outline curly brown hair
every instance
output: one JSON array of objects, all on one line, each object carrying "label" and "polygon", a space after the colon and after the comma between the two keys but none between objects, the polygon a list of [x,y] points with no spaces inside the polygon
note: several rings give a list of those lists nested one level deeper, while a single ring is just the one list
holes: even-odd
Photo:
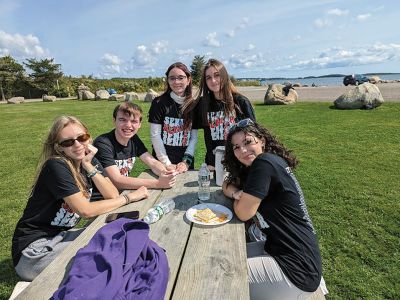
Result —
[{"label": "curly brown hair", "polygon": [[292,154],[292,150],[287,149],[269,130],[256,123],[251,122],[244,127],[236,126],[232,127],[228,134],[225,145],[225,155],[222,163],[229,174],[227,180],[227,181],[242,187],[246,173],[247,167],[240,162],[236,157],[234,153],[232,141],[233,135],[239,132],[242,132],[246,135],[251,135],[265,142],[264,153],[273,153],[285,159],[290,168],[295,168],[299,162],[296,157]]}]

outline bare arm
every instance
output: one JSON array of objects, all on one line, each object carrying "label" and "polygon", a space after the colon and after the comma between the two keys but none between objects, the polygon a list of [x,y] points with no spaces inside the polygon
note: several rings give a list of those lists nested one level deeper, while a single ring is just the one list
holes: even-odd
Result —
[{"label": "bare arm", "polygon": [[262,200],[258,198],[249,194],[245,193],[233,184],[227,184],[227,182],[223,182],[223,193],[228,197],[234,199],[234,210],[239,219],[243,221],[246,221],[252,218],[256,213],[259,206]]},{"label": "bare arm", "polygon": [[137,189],[142,186],[153,189],[159,188],[163,188],[160,184],[159,179],[149,179],[129,177],[120,174],[118,167],[114,165],[106,168],[104,169],[106,170],[108,175],[112,182],[119,190],[128,189]]},{"label": "bare arm", "polygon": [[64,200],[72,210],[78,214],[82,217],[87,218],[95,217],[99,215],[113,210],[131,202],[137,201],[148,197],[149,194],[147,188],[142,187],[135,191],[127,194],[128,199],[123,196],[118,196],[115,198],[92,202],[88,201],[81,192],[79,192],[64,198]]},{"label": "bare arm", "polygon": [[140,158],[142,161],[144,163],[151,169],[153,173],[159,176],[162,174],[167,172],[167,170],[163,163],[162,163],[154,158],[150,153],[146,152],[140,156]]},{"label": "bare arm", "polygon": [[[101,194],[105,199],[116,198],[119,194],[118,190],[109,179],[105,177],[98,171],[92,178],[93,183],[94,183]],[[91,162],[93,158],[97,151],[97,148],[90,144],[89,143],[86,147],[87,154],[83,159],[81,163],[82,167],[86,170],[88,174],[92,173],[95,169]]]}]

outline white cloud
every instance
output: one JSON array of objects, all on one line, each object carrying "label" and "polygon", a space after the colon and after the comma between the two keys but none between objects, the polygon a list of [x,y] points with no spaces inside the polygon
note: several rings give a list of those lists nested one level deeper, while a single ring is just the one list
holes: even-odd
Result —
[{"label": "white cloud", "polygon": [[297,41],[301,40],[301,36],[299,35],[297,35],[292,38],[293,41]]},{"label": "white cloud", "polygon": [[371,14],[369,13],[365,14],[361,14],[357,16],[357,20],[362,21],[364,21],[371,17]]},{"label": "white cloud", "polygon": [[244,17],[241,21],[239,25],[237,26],[242,29],[246,27],[249,22],[249,19],[246,17]]},{"label": "white cloud", "polygon": [[326,26],[330,25],[330,21],[327,19],[326,19],[319,18],[314,21],[314,25],[319,28],[328,27]]},{"label": "white cloud", "polygon": [[226,34],[227,36],[232,38],[233,37],[235,36],[235,30],[231,29],[233,30],[228,31]]},{"label": "white cloud", "polygon": [[284,70],[296,70],[319,69],[355,66],[384,63],[391,61],[400,61],[400,44],[376,44],[369,47],[360,47],[352,49],[333,48],[325,50],[318,55],[318,57],[307,60],[299,61],[293,64],[277,67],[275,70],[279,71]]},{"label": "white cloud", "polygon": [[26,35],[16,34],[10,34],[0,30],[0,55],[10,55],[18,58],[31,57],[42,57],[48,55],[48,50],[43,49],[38,38],[30,34]]},{"label": "white cloud", "polygon": [[254,49],[255,49],[255,45],[254,45],[250,43],[251,44],[247,44],[249,45],[243,50],[246,52],[248,52]]},{"label": "white cloud", "polygon": [[192,48],[188,49],[177,49],[175,52],[175,53],[178,57],[178,60],[184,60],[191,56],[194,56],[195,52],[196,51]]},{"label": "white cloud", "polygon": [[148,48],[144,45],[138,45],[136,49],[134,54],[132,58],[132,62],[134,66],[141,67],[149,67],[155,63],[156,59],[153,54],[151,50],[147,49]]},{"label": "white cloud", "polygon": [[257,54],[250,55],[236,54],[232,54],[230,58],[229,59],[229,63],[233,68],[238,69],[247,69],[262,66],[264,65],[265,61],[262,54],[261,53],[257,53]]},{"label": "white cloud", "polygon": [[151,44],[151,48],[144,45],[138,45],[132,57],[132,63],[133,67],[138,67],[140,68],[153,70],[152,68],[156,63],[158,61],[157,56],[161,54],[166,53],[168,49],[168,41],[161,40]]},{"label": "white cloud", "polygon": [[250,20],[246,17],[244,17],[238,25],[233,29],[229,30],[226,34],[227,37],[233,38],[238,30],[243,29],[248,25],[249,21]]},{"label": "white cloud", "polygon": [[342,10],[335,8],[333,9],[332,9],[328,11],[327,12],[328,15],[341,16],[346,15],[350,12],[347,10]]},{"label": "white cloud", "polygon": [[174,52],[178,55],[181,56],[187,56],[191,55],[195,53],[195,50],[192,48],[188,49],[178,49]]},{"label": "white cloud", "polygon": [[100,58],[101,68],[102,70],[105,74],[106,75],[110,74],[119,73],[121,72],[121,68],[120,65],[121,65],[123,61],[116,55],[105,53],[101,59]]},{"label": "white cloud", "polygon": [[159,54],[166,53],[167,51],[168,41],[161,40],[154,43],[152,43],[152,46],[151,51],[155,54]]},{"label": "white cloud", "polygon": [[220,47],[223,45],[217,39],[217,33],[215,32],[211,32],[213,33],[209,33],[206,38],[203,42],[204,47],[205,46],[212,47]]}]

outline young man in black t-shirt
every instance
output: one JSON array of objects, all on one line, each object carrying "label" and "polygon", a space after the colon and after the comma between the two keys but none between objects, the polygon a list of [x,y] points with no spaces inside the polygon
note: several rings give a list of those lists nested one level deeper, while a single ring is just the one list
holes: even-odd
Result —
[{"label": "young man in black t-shirt", "polygon": [[[116,187],[121,190],[126,189],[136,189],[142,186],[149,188],[170,188],[175,184],[176,176],[174,172],[166,170],[165,166],[151,155],[137,134],[138,131],[141,126],[142,116],[142,109],[137,105],[129,102],[125,102],[116,106],[113,113],[113,121],[116,127],[111,131],[101,135],[93,142],[98,151],[95,157],[101,162],[109,177]],[[135,162],[137,156],[160,178],[156,179],[146,179],[129,177]]]}]

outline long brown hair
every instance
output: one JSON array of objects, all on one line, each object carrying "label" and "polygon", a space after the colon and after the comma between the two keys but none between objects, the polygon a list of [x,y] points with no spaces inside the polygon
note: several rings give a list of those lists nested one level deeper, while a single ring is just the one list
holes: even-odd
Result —
[{"label": "long brown hair", "polygon": [[67,126],[71,124],[77,125],[83,129],[86,134],[88,134],[88,130],[86,126],[79,120],[73,116],[59,116],[54,120],[52,125],[50,128],[42,149],[37,166],[36,175],[32,186],[31,193],[32,194],[37,181],[43,167],[47,160],[53,158],[61,160],[65,162],[71,171],[74,178],[76,184],[81,192],[87,197],[89,196],[87,189],[87,183],[80,173],[78,168],[71,159],[64,154],[61,150],[60,146],[58,145],[60,132]]},{"label": "long brown hair", "polygon": [[183,71],[187,77],[189,81],[189,83],[186,88],[185,91],[185,99],[183,105],[181,109],[183,114],[184,122],[184,129],[188,128],[191,123],[193,118],[192,117],[190,113],[192,111],[184,108],[189,106],[196,100],[193,98],[192,91],[193,88],[192,83],[192,77],[190,72],[187,66],[184,64],[180,62],[176,62],[169,66],[165,74],[167,78],[166,81],[166,89],[164,93],[165,94],[169,95],[172,90],[168,80],[169,73],[173,68],[177,68]]},{"label": "long brown hair", "polygon": [[292,150],[288,150],[269,130],[256,123],[250,122],[249,124],[243,127],[237,126],[232,128],[229,132],[226,139],[224,160],[222,162],[228,173],[228,182],[236,184],[240,186],[244,184],[242,181],[245,175],[247,167],[240,162],[236,157],[233,149],[232,138],[235,133],[242,132],[246,135],[248,134],[252,135],[260,140],[264,141],[265,145],[263,149],[264,153],[273,153],[283,158],[287,162],[288,166],[294,169],[298,164],[299,162],[296,157],[292,154]]},{"label": "long brown hair", "polygon": [[206,72],[209,68],[213,67],[219,72],[220,80],[220,94],[222,97],[221,101],[224,105],[224,113],[226,117],[232,112],[236,117],[236,111],[241,112],[240,107],[234,103],[234,94],[240,95],[239,91],[235,87],[230,79],[229,75],[226,68],[223,63],[215,59],[209,59],[207,63],[205,64],[202,72],[202,76],[200,82],[199,92],[198,97],[202,96],[200,111],[202,116],[203,124],[206,125],[207,123],[207,114],[209,107],[211,101],[215,101],[214,93],[210,91],[207,85],[206,78]]}]

